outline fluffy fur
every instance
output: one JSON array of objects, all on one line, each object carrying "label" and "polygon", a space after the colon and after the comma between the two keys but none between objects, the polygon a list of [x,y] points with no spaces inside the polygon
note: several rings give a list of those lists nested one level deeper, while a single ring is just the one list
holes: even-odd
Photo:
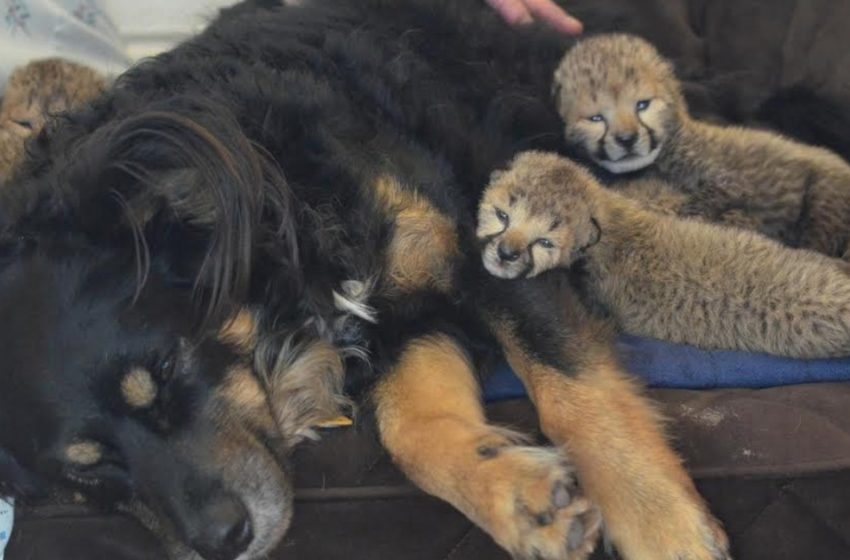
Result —
[{"label": "fluffy fur", "polygon": [[[758,351],[798,358],[818,358],[850,355],[850,279],[843,262],[806,250],[793,250],[751,232],[655,213],[620,194],[601,186],[589,173],[576,164],[554,154],[527,152],[518,156],[506,172],[498,174],[483,196],[482,213],[486,215],[499,205],[508,209],[509,225],[493,237],[479,226],[479,235],[490,239],[490,245],[510,240],[530,253],[542,237],[553,241],[549,259],[529,257],[534,264],[528,276],[556,266],[568,267],[580,261],[582,290],[627,332],[704,347]],[[492,273],[506,277],[517,276],[514,262],[494,262],[485,248],[484,263]],[[503,203],[513,198],[513,205]]]},{"label": "fluffy fur", "polygon": [[691,118],[672,67],[649,42],[631,35],[613,34],[596,36],[580,42],[565,55],[555,75],[558,106],[565,124],[566,137],[595,163],[616,175],[648,168],[689,197],[680,212],[757,231],[793,247],[808,248],[836,257],[846,257],[850,235],[850,165],[829,150],[801,144],[772,132],[711,124]]},{"label": "fluffy fur", "polygon": [[[30,143],[30,154],[0,197],[0,385],[0,464],[6,489],[22,495],[61,486],[96,496],[108,506],[123,505],[160,533],[175,557],[232,560],[264,557],[278,544],[292,514],[286,459],[294,444],[310,435],[310,424],[339,413],[351,398],[374,406],[382,440],[398,464],[420,487],[455,505],[515,555],[553,560],[583,560],[597,542],[600,512],[611,541],[627,560],[647,558],[713,560],[727,557],[728,542],[663,436],[659,418],[619,366],[602,329],[587,315],[569,285],[552,275],[507,282],[485,272],[471,223],[489,173],[521,148],[557,150],[561,144],[559,119],[550,99],[551,76],[569,40],[540,29],[512,30],[479,2],[420,0],[314,0],[286,8],[275,2],[246,2],[229,9],[200,36],[131,70],[98,99],[64,116]],[[477,374],[504,353],[533,393],[546,435],[563,450],[529,449],[487,421],[478,395]],[[573,462],[583,489],[576,489],[563,455]]]},{"label": "fluffy fur", "polygon": [[3,183],[23,157],[25,141],[29,137],[39,134],[50,116],[75,108],[99,95],[106,86],[106,80],[95,71],[85,66],[59,58],[49,58],[34,61],[15,69],[10,76],[0,103],[0,183]]},{"label": "fluffy fur", "polygon": [[600,232],[585,198],[565,195],[558,188],[567,188],[552,177],[551,162],[535,153],[529,153],[518,158],[507,172],[498,171],[494,173],[479,205],[477,228],[477,237],[483,245],[482,260],[486,269],[495,276],[509,279],[536,276],[542,272],[573,262],[584,250],[597,242]]}]

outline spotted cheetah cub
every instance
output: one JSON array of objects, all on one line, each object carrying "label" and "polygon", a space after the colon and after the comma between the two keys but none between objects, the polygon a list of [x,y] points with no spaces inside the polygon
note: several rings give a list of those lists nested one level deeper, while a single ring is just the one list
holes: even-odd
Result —
[{"label": "spotted cheetah cub", "polygon": [[760,351],[788,357],[809,358],[850,355],[850,276],[843,269],[845,263],[811,251],[787,248],[774,241],[751,232],[654,212],[639,203],[599,184],[583,167],[556,155],[528,151],[516,157],[507,171],[495,173],[480,202],[477,235],[484,244],[482,261],[489,272],[503,278],[531,277],[554,267],[568,267],[581,261],[582,274],[576,275],[590,303],[607,311],[625,332],[703,347]]},{"label": "spotted cheetah cub", "polygon": [[556,101],[565,123],[566,138],[598,165],[618,175],[651,167],[657,176],[689,196],[680,212],[756,231],[794,247],[809,248],[831,256],[850,258],[850,165],[828,150],[801,144],[771,132],[701,122],[690,117],[680,86],[670,63],[648,42],[631,35],[607,34],[583,40],[566,53],[555,74]]},{"label": "spotted cheetah cub", "polygon": [[92,99],[105,88],[106,82],[102,76],[88,67],[59,58],[49,58],[36,60],[13,71],[6,86],[0,106],[0,182],[1,184],[23,157],[26,139],[40,132],[49,116],[67,110]]}]

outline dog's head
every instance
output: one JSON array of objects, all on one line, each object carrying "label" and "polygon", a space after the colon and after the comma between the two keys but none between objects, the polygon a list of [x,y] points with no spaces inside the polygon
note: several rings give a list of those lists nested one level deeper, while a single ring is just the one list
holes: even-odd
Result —
[{"label": "dog's head", "polygon": [[671,64],[648,42],[635,36],[621,34],[598,35],[579,42],[567,52],[555,74],[554,88],[559,111],[564,121],[566,139],[584,152],[594,162],[613,173],[626,173],[642,169],[652,164],[687,114],[684,98]]},{"label": "dog's head", "polygon": [[285,441],[280,437],[266,395],[244,355],[225,338],[198,333],[191,321],[195,311],[185,291],[156,273],[137,296],[130,270],[122,270],[115,258],[38,248],[5,265],[0,275],[0,312],[3,318],[0,336],[4,359],[0,367],[0,420],[3,447],[25,473],[45,485],[59,484],[74,487],[102,504],[132,503],[149,511],[162,530],[209,559],[255,557],[277,542],[289,522],[291,491],[277,454],[286,452]]},{"label": "dog's head", "polygon": [[247,311],[251,267],[263,214],[275,224],[276,258],[281,267],[297,257],[286,224],[286,187],[262,161],[224,109],[193,101],[112,119],[94,133],[84,134],[45,168],[7,186],[0,251],[0,423],[0,492],[23,494],[54,486],[72,487],[105,506],[125,505],[167,539],[175,556],[223,560],[256,558],[267,554],[286,531],[291,515],[291,492],[285,457],[316,419],[336,412],[343,365],[332,346],[316,337],[264,333],[260,311]]}]

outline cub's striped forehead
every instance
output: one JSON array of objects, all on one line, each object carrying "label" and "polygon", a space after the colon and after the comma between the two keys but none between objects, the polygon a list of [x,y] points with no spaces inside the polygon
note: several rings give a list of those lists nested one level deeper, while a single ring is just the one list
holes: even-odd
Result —
[{"label": "cub's striped forehead", "polygon": [[488,188],[487,198],[492,202],[500,199],[512,206],[519,204],[526,206],[531,213],[542,215],[551,215],[554,220],[559,214],[559,204],[575,191],[582,192],[585,185],[595,181],[588,171],[578,164],[557,154],[533,151],[520,153],[513,161],[507,170],[496,175],[495,179]]},{"label": "cub's striped forehead", "polygon": [[[612,82],[629,83],[653,75],[666,75],[673,68],[652,44],[636,36],[621,34],[607,34],[589,38],[578,43],[566,53],[560,65],[558,72],[573,80],[582,81],[584,86],[591,85],[600,88],[609,86]],[[561,86],[568,86],[569,82],[565,82]]]},{"label": "cub's striped forehead", "polygon": [[649,87],[651,95],[661,95],[677,102],[681,97],[681,91],[672,64],[662,56],[654,46],[639,37],[623,34],[606,34],[582,40],[565,54],[555,74],[555,89],[559,91],[558,102],[562,111],[583,105],[601,103],[629,95],[646,95]]}]

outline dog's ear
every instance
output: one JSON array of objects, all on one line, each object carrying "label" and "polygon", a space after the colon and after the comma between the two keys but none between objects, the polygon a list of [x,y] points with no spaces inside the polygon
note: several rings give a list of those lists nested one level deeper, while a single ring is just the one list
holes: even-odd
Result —
[{"label": "dog's ear", "polygon": [[169,264],[184,271],[204,293],[208,314],[215,314],[247,289],[254,247],[259,235],[272,234],[288,243],[288,253],[281,258],[297,261],[293,222],[290,218],[290,194],[282,174],[272,161],[245,136],[239,123],[224,106],[200,98],[174,98],[122,119],[117,118],[80,141],[54,181],[64,200],[53,203],[67,226],[103,243],[126,243],[137,253],[139,263],[146,268],[153,259],[181,258],[181,262]]},{"label": "dog's ear", "polygon": [[0,497],[28,498],[42,496],[45,487],[38,477],[26,469],[4,448],[0,447]]}]

